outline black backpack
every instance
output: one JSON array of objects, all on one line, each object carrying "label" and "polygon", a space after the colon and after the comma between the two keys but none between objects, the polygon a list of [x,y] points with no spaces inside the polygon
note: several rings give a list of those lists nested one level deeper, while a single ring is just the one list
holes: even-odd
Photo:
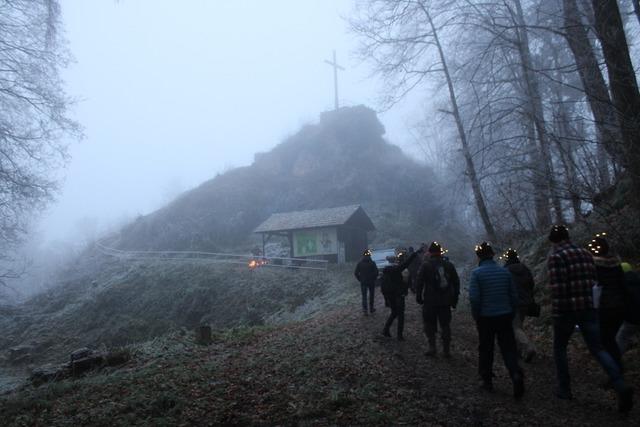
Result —
[{"label": "black backpack", "polygon": [[447,292],[451,292],[451,285],[449,281],[448,275],[445,269],[444,263],[439,263],[438,265],[434,265],[434,276],[435,278],[433,286],[435,290],[443,293]]}]

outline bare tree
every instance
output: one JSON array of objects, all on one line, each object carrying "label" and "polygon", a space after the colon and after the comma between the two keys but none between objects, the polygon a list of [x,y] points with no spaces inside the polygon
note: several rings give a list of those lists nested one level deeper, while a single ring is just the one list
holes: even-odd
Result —
[{"label": "bare tree", "polygon": [[[372,0],[367,5],[365,17],[351,21],[352,29],[365,38],[362,49],[362,56],[375,62],[378,72],[392,82],[392,95],[395,100],[399,93],[400,98],[417,87],[431,74],[439,74],[444,78],[447,89],[450,108],[448,112],[453,117],[466,166],[466,172],[485,231],[489,239],[496,241],[496,233],[487,208],[469,144],[467,135],[458,104],[454,81],[447,62],[447,58],[439,34],[443,27],[437,25],[430,7],[432,2],[425,0],[410,1]],[[446,22],[448,18],[444,12],[441,20]],[[440,4],[446,6],[446,1]]]},{"label": "bare tree", "polygon": [[68,117],[68,108],[71,103],[64,90],[59,70],[68,64],[69,55],[57,30],[60,25],[58,0],[13,0],[0,2],[0,257],[6,257],[25,233],[29,221],[52,197],[56,188],[56,182],[52,177],[55,170],[65,164],[67,157],[66,136],[79,136],[78,125]]},{"label": "bare tree", "polygon": [[640,94],[631,58],[623,24],[618,5],[617,0],[592,0],[596,31],[601,44],[607,68],[612,97],[618,117],[626,155],[624,165],[631,176],[636,192],[640,190]]},{"label": "bare tree", "polygon": [[612,158],[621,164],[624,156],[621,141],[620,129],[613,104],[610,98],[608,88],[599,66],[598,60],[588,36],[588,28],[583,24],[580,11],[575,0],[563,0],[564,12],[564,21],[566,38],[573,54],[581,81],[594,118],[598,136],[598,142],[602,144]]}]

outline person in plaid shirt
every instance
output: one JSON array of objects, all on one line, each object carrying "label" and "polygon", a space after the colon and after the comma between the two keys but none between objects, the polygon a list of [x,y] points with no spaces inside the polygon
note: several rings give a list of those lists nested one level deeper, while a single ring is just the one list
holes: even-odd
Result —
[{"label": "person in plaid shirt", "polygon": [[558,383],[555,395],[561,399],[572,399],[567,353],[567,345],[577,324],[589,350],[609,376],[618,396],[618,408],[620,412],[629,412],[633,405],[633,389],[625,384],[620,368],[609,353],[605,351],[601,342],[597,313],[594,308],[592,288],[597,282],[596,268],[591,254],[585,249],[579,248],[571,243],[567,227],[557,225],[552,227],[548,238],[554,245],[547,261],[552,304],[554,338],[553,347]]}]

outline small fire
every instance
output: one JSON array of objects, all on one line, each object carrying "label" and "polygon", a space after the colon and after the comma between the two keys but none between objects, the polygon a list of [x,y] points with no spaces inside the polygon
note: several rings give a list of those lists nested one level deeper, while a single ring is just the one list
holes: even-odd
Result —
[{"label": "small fire", "polygon": [[253,259],[248,262],[248,268],[252,270],[253,270],[259,267],[267,264],[267,260],[265,259]]}]

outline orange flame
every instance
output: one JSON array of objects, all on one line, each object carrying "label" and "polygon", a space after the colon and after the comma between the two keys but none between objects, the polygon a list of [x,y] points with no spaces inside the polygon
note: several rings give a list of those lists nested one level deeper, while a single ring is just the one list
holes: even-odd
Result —
[{"label": "orange flame", "polygon": [[248,268],[252,270],[253,270],[259,267],[267,264],[267,260],[265,259],[253,259],[248,262]]}]

